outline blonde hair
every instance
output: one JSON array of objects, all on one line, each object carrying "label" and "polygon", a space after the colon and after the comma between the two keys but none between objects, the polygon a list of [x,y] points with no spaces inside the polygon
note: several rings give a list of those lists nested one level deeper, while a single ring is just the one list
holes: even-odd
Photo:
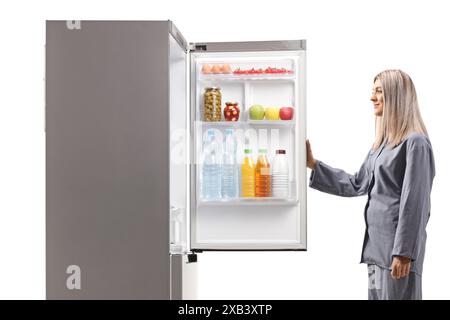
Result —
[{"label": "blonde hair", "polygon": [[418,132],[423,134],[428,137],[428,134],[420,113],[416,93],[415,87],[410,77],[404,72],[400,70],[385,70],[377,75],[374,79],[374,83],[377,79],[381,82],[383,102],[383,115],[375,117],[376,135],[373,149],[377,149],[386,139],[389,147],[392,148],[399,144],[410,132]]}]

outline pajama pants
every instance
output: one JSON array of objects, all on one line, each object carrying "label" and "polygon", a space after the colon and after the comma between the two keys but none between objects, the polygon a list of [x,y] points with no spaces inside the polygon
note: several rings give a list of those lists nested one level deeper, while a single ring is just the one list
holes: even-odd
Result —
[{"label": "pajama pants", "polygon": [[410,272],[408,276],[401,278],[397,280],[392,277],[389,269],[385,269],[373,264],[368,264],[368,271],[369,284],[368,289],[368,300],[422,300],[422,280],[421,276],[416,274],[417,273]]}]

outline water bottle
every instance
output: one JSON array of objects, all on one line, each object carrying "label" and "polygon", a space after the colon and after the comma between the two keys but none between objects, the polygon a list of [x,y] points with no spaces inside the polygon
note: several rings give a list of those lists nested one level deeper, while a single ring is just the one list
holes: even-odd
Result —
[{"label": "water bottle", "polygon": [[215,138],[214,130],[207,130],[207,138],[203,150],[204,156],[202,168],[202,183],[201,194],[203,199],[208,200],[219,200],[221,197],[221,165],[220,152],[218,144]]},{"label": "water bottle", "polygon": [[236,198],[238,194],[238,170],[236,158],[236,141],[233,133],[233,129],[226,129],[225,134],[225,144],[223,157],[222,172],[222,198]]}]

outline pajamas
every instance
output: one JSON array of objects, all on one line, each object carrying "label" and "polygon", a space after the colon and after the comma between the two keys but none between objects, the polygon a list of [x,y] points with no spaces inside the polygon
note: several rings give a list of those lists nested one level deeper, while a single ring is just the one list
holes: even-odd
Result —
[{"label": "pajamas", "polygon": [[395,279],[391,276],[389,269],[385,269],[373,264],[368,264],[368,278],[369,282],[368,287],[368,300],[422,300],[422,277],[412,272],[406,277]]},{"label": "pajamas", "polygon": [[423,265],[427,233],[425,229],[430,215],[430,194],[435,173],[434,158],[431,143],[427,137],[418,133],[411,133],[398,145],[391,149],[385,142],[376,150],[370,150],[365,159],[359,171],[352,175],[342,170],[333,168],[318,159],[315,169],[311,173],[309,186],[317,190],[338,196],[349,197],[368,195],[364,213],[366,227],[360,263],[374,264],[386,269],[390,268],[394,255],[409,257],[412,261],[410,270],[421,277]]}]

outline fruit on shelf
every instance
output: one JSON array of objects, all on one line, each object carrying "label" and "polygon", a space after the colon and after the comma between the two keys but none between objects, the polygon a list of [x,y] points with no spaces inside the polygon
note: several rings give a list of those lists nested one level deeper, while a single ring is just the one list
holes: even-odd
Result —
[{"label": "fruit on shelf", "polygon": [[203,64],[201,72],[204,74],[210,74],[211,72],[211,66],[207,64]]},{"label": "fruit on shelf", "polygon": [[269,67],[264,70],[264,73],[269,74],[285,74],[287,73],[292,74],[293,72],[292,70],[288,70],[284,68],[273,68]]},{"label": "fruit on shelf", "polygon": [[280,116],[280,109],[276,107],[267,107],[265,111],[265,116],[267,120],[278,120],[280,119],[279,114]]},{"label": "fruit on shelf", "polygon": [[279,116],[281,120],[292,120],[293,118],[294,109],[291,107],[282,107],[279,112]]},{"label": "fruit on shelf", "polygon": [[268,67],[265,69],[260,68],[256,69],[255,68],[249,69],[242,69],[238,68],[233,71],[233,74],[238,75],[251,75],[272,74],[293,74],[293,70],[288,69],[284,68],[276,68]]},{"label": "fruit on shelf", "polygon": [[226,102],[225,105],[226,105],[223,111],[224,115],[224,119],[227,121],[238,121],[240,113],[240,110],[237,102]]},{"label": "fruit on shelf", "polygon": [[263,106],[261,105],[253,105],[249,110],[249,116],[251,120],[263,120],[265,115],[265,111]]},{"label": "fruit on shelf", "polygon": [[239,69],[234,70],[233,73],[236,75],[254,75],[263,74],[263,69],[256,69],[252,68],[252,69],[243,70]]},{"label": "fruit on shelf", "polygon": [[260,75],[281,74],[279,75],[293,74],[293,70],[284,68],[278,68],[268,67],[264,69],[260,68],[242,69],[238,68],[232,71],[230,64],[202,64],[201,74],[224,74],[245,75]]}]

